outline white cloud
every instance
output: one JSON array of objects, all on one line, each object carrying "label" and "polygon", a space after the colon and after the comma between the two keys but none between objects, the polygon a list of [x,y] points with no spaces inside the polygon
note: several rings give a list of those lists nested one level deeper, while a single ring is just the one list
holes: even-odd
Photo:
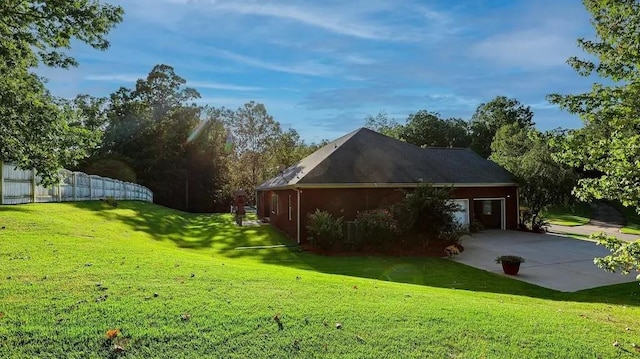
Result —
[{"label": "white cloud", "polygon": [[280,72],[295,74],[315,76],[326,76],[335,73],[336,69],[330,66],[325,65],[309,61],[295,64],[285,65],[269,62],[260,59],[239,54],[230,51],[218,49],[213,49],[213,55],[230,60],[244,65]]}]

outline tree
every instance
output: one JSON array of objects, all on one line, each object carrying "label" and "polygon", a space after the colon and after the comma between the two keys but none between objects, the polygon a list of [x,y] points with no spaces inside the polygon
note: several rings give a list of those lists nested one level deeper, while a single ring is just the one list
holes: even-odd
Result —
[{"label": "tree", "polygon": [[234,158],[230,166],[232,185],[237,189],[245,189],[251,199],[255,188],[270,176],[274,174],[278,165],[274,169],[273,153],[270,151],[282,135],[280,124],[269,115],[264,105],[252,101],[239,108],[234,112],[224,109],[218,111],[227,127],[230,131],[233,138]]},{"label": "tree", "polygon": [[395,119],[389,118],[386,112],[383,111],[374,116],[370,115],[365,118],[365,123],[364,127],[393,138],[400,139],[400,131],[402,127]]},{"label": "tree", "polygon": [[553,94],[549,96],[550,102],[559,105],[561,109],[580,116],[584,124],[583,128],[571,132],[567,139],[561,143],[563,151],[557,156],[561,161],[575,167],[600,173],[599,177],[582,179],[576,189],[576,194],[583,199],[602,198],[620,200],[624,205],[638,207],[640,175],[640,76],[640,55],[637,50],[640,25],[640,4],[634,0],[602,1],[588,0],[583,3],[591,13],[596,32],[596,40],[592,41],[582,38],[578,40],[579,46],[597,60],[588,60],[572,57],[567,61],[578,73],[584,76],[595,74],[610,81],[611,85],[594,84],[590,92],[574,95],[565,95]]},{"label": "tree", "polygon": [[549,138],[557,135],[553,133],[543,134],[534,129],[522,128],[518,123],[511,123],[500,128],[497,132],[491,147],[492,153],[490,159],[511,172],[519,186],[520,204],[528,209],[520,219],[520,224],[529,226],[533,231],[540,231],[544,223],[540,218],[540,213],[551,205],[568,203],[571,197],[571,190],[575,183],[575,174],[571,169],[555,161],[552,156],[554,152],[548,143]]},{"label": "tree", "polygon": [[497,131],[504,125],[513,124],[521,128],[530,128],[534,127],[533,114],[530,107],[522,105],[517,99],[510,99],[504,96],[498,96],[490,102],[479,105],[470,122],[471,142],[470,148],[483,157],[488,158],[491,154],[491,144]]},{"label": "tree", "polygon": [[[133,89],[121,88],[112,94],[105,104],[104,112],[86,111],[98,116],[92,123],[101,124],[103,115],[107,119],[105,125],[100,125],[104,130],[103,140],[97,151],[85,164],[83,168],[86,172],[124,180],[135,181],[148,187],[154,192],[154,201],[169,207],[201,212],[225,209],[228,196],[228,155],[225,151],[226,129],[214,111],[210,111],[201,119],[206,110],[193,102],[200,96],[197,91],[187,86],[186,80],[178,75],[170,65],[156,65],[146,78],[138,80]],[[101,103],[96,100],[88,103]],[[92,110],[96,106],[87,106]]]},{"label": "tree", "polygon": [[470,143],[470,138],[468,132],[468,126],[467,122],[461,119],[442,119],[438,113],[429,112],[425,110],[421,110],[414,114],[409,115],[406,124],[399,129],[399,138],[409,143],[422,147],[468,147]]},{"label": "tree", "polygon": [[[640,214],[640,105],[640,51],[638,53],[640,24],[640,3],[636,0],[583,0],[585,7],[590,12],[595,30],[595,40],[578,38],[578,45],[591,56],[587,59],[572,57],[567,61],[581,76],[598,75],[605,83],[595,83],[589,92],[569,95],[554,94],[547,96],[550,102],[559,105],[561,109],[580,116],[585,126],[572,132],[560,145],[562,150],[557,157],[561,162],[586,171],[594,171],[602,175],[592,178],[581,179],[575,189],[576,196],[583,199],[602,198],[618,200],[627,206],[634,206]],[[638,263],[640,254],[626,246],[621,246],[611,255],[626,263]]]},{"label": "tree", "polygon": [[37,65],[66,68],[77,65],[77,61],[65,53],[74,39],[104,51],[110,46],[105,36],[122,18],[123,12],[122,8],[88,0],[68,1],[24,1],[8,0],[0,3],[0,119],[0,137],[4,139],[0,144],[0,160],[14,161],[22,168],[33,168],[42,177],[44,185],[57,182],[57,171],[61,166],[70,164],[87,154],[86,145],[92,142],[92,134],[87,131],[79,131],[79,125],[66,122],[70,107],[58,103],[45,88],[43,79],[31,72]]}]

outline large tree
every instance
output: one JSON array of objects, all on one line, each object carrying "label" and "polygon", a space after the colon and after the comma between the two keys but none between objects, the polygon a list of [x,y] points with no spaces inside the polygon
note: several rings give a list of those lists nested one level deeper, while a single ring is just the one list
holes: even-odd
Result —
[{"label": "large tree", "polygon": [[120,7],[102,4],[97,1],[81,0],[74,1],[6,0],[0,3],[0,139],[0,160],[13,161],[23,168],[34,168],[43,179],[44,184],[54,183],[57,179],[57,171],[61,166],[70,164],[88,154],[86,146],[94,135],[87,131],[79,131],[79,122],[72,123],[68,122],[69,107],[58,103],[45,88],[43,79],[32,73],[38,65],[66,68],[77,65],[77,61],[66,53],[74,39],[103,51],[110,46],[105,35],[122,19],[123,11]]},{"label": "large tree", "polygon": [[576,176],[570,168],[555,161],[552,157],[553,149],[549,144],[549,138],[561,135],[553,132],[543,134],[534,129],[522,128],[516,122],[501,127],[497,132],[491,145],[492,152],[490,159],[511,172],[519,186],[520,204],[527,209],[520,215],[520,224],[525,225],[534,230],[539,231],[544,223],[540,219],[540,213],[552,205],[568,203],[571,197],[571,190],[575,183]]},{"label": "large tree", "polygon": [[472,117],[469,125],[472,139],[470,147],[477,153],[487,159],[491,154],[491,144],[497,131],[503,126],[513,124],[521,128],[530,128],[534,126],[533,117],[533,113],[529,107],[523,105],[516,99],[511,99],[504,96],[497,96],[496,98],[487,103],[483,103],[477,107],[476,111]]},{"label": "large tree", "polygon": [[274,167],[278,166],[272,162],[273,152],[270,151],[282,134],[280,125],[267,111],[266,107],[262,104],[251,101],[240,107],[235,111],[224,109],[218,111],[231,134],[233,141],[234,156],[230,168],[232,185],[237,189],[242,189],[247,191],[251,200],[256,187],[274,173]]},{"label": "large tree", "polygon": [[[577,196],[584,199],[601,198],[620,200],[624,205],[635,207],[640,213],[640,51],[640,2],[636,0],[583,0],[585,7],[590,12],[595,30],[595,40],[580,38],[577,44],[590,56],[586,58],[571,57],[568,62],[581,76],[599,76],[604,81],[594,84],[589,92],[569,95],[551,94],[548,99],[568,112],[578,115],[585,126],[570,133],[566,140],[561,143],[563,151],[557,157],[565,163],[583,170],[598,173],[598,176],[580,180],[575,190]],[[625,264],[635,264],[636,268],[640,257],[637,247],[627,243],[602,240],[602,244],[615,251],[613,255],[598,263],[608,269],[625,268]]]},{"label": "large tree", "polygon": [[410,114],[405,125],[401,126],[399,130],[399,138],[409,143],[422,147],[468,147],[470,143],[470,139],[468,129],[468,123],[461,119],[452,118],[450,119],[442,119],[438,113],[421,110],[414,114]]},{"label": "large tree", "polygon": [[95,154],[87,162],[83,168],[86,172],[130,181],[134,180],[150,188],[154,193],[154,200],[160,204],[179,209],[197,211],[212,211],[224,208],[224,202],[227,197],[227,155],[224,150],[226,131],[221,121],[211,111],[201,118],[205,110],[194,102],[201,96],[196,90],[187,86],[186,80],[178,75],[170,65],[156,65],[146,78],[138,80],[134,88],[121,88],[112,94],[106,102],[105,114],[88,105],[99,101],[82,101],[85,112],[97,114],[98,118],[92,122],[100,125],[103,115],[107,118],[102,142]]}]

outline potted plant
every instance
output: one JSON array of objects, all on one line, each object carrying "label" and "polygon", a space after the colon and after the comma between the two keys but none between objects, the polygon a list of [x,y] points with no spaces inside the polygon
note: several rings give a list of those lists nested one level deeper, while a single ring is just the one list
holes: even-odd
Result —
[{"label": "potted plant", "polygon": [[515,255],[504,255],[496,258],[496,263],[502,264],[502,267],[505,274],[512,275],[517,275],[521,264],[525,261],[522,257]]}]

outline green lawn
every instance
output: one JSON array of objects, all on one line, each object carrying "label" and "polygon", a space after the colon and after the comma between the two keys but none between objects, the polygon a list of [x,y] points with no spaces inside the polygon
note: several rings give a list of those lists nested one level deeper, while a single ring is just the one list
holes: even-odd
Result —
[{"label": "green lawn", "polygon": [[[89,203],[0,206],[0,303],[0,358],[105,358],[121,356],[129,358],[167,357],[258,358],[318,357],[353,358],[638,358],[632,343],[640,343],[640,285],[632,283],[573,293],[560,293],[437,258],[322,257],[290,248],[236,250],[243,246],[291,243],[268,226],[235,228],[230,215],[191,215],[139,202],[121,202],[117,209],[96,201]],[[106,331],[119,328],[120,334],[114,339],[107,339]],[[113,345],[124,347],[124,353],[117,354]],[[273,318],[278,315],[282,330]]]},{"label": "green lawn", "polygon": [[553,207],[544,213],[544,217],[548,220],[550,224],[566,226],[578,226],[586,224],[590,221],[592,210],[591,206],[588,203],[578,202],[570,206],[559,206]]},{"label": "green lawn", "polygon": [[640,235],[640,215],[637,213],[635,208],[629,207],[625,207],[619,204],[615,206],[621,211],[624,216],[627,223],[621,230],[621,233],[634,234]]}]

